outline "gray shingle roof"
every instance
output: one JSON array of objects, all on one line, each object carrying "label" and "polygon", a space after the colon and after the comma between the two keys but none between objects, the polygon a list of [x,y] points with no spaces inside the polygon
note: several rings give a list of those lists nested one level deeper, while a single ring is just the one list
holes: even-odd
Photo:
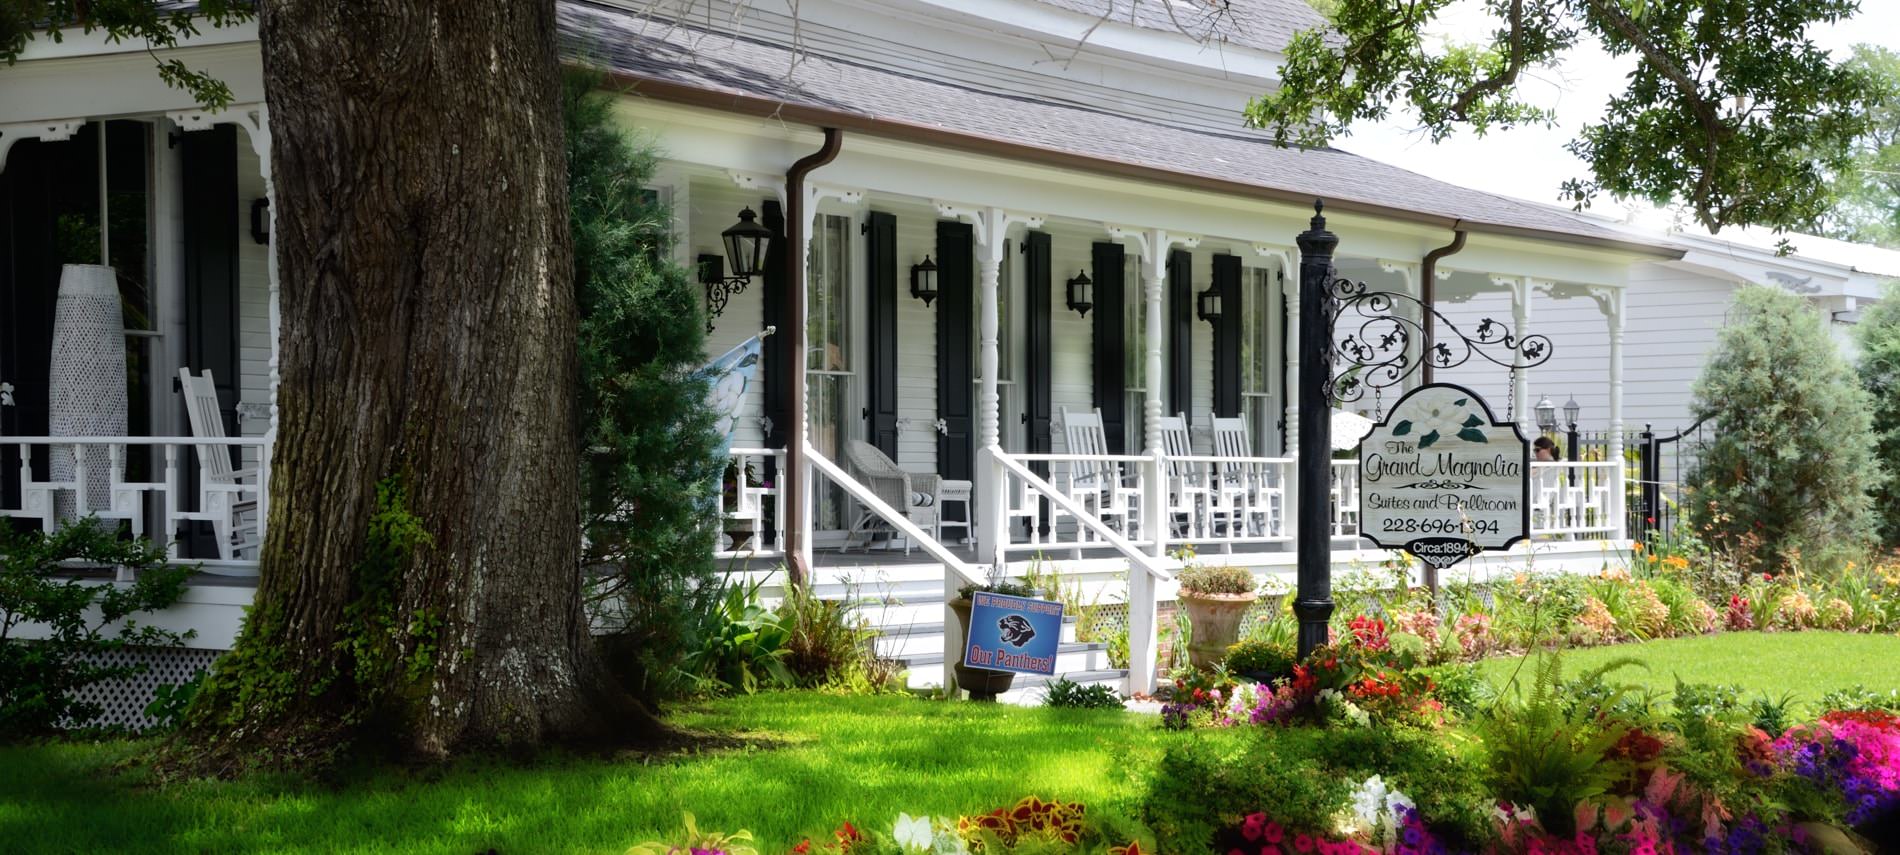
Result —
[{"label": "gray shingle roof", "polygon": [[991,140],[1098,162],[1195,177],[1290,196],[1354,202],[1360,206],[1458,220],[1478,230],[1537,233],[1554,238],[1664,248],[1666,244],[1643,242],[1559,210],[1459,187],[1339,150],[1278,148],[1255,133],[1238,129],[1230,133],[1185,129],[1113,113],[968,88],[944,81],[919,78],[805,52],[796,59],[783,47],[569,0],[558,8],[564,53],[572,59],[601,65],[626,79],[671,84],[689,89],[876,121],[881,128],[921,128],[971,140]]},{"label": "gray shingle roof", "polygon": [[1142,28],[1182,33],[1201,41],[1221,42],[1270,51],[1281,51],[1295,33],[1325,24],[1325,19],[1303,0],[1034,0],[1041,3],[1096,18],[1131,24]]}]

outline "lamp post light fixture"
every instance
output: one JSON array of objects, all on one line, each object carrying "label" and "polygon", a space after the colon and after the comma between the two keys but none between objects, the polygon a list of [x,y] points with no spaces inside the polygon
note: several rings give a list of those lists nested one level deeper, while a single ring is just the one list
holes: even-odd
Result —
[{"label": "lamp post light fixture", "polygon": [[1087,276],[1085,271],[1079,271],[1077,276],[1068,280],[1066,284],[1068,308],[1077,311],[1081,317],[1085,318],[1088,312],[1093,308],[1092,297],[1092,282]]},{"label": "lamp post light fixture", "polygon": [[[1580,406],[1572,395],[1562,408],[1567,426],[1566,458],[1569,462],[1575,463],[1579,460],[1580,448],[1580,437],[1578,427]],[[1569,484],[1574,487],[1577,480],[1577,467],[1569,467],[1568,478]]]},{"label": "lamp post light fixture", "polygon": [[912,296],[922,300],[927,307],[938,295],[938,267],[927,254],[925,259],[911,268],[911,276],[910,287]]},{"label": "lamp post light fixture", "polygon": [[1564,419],[1572,432],[1576,431],[1579,422],[1580,406],[1573,396],[1563,406]]},{"label": "lamp post light fixture", "polygon": [[1221,292],[1213,284],[1197,295],[1197,314],[1199,319],[1217,325],[1222,317],[1223,309]]},{"label": "lamp post light fixture", "polygon": [[1548,396],[1542,396],[1534,407],[1536,423],[1541,432],[1548,433],[1554,432],[1557,426],[1555,405],[1551,402]]},{"label": "lamp post light fixture", "polygon": [[[731,298],[743,292],[752,277],[763,272],[767,254],[773,235],[771,231],[756,222],[756,214],[749,208],[744,208],[739,216],[739,221],[721,233],[726,255],[702,254],[698,257],[701,281],[706,290],[707,314],[707,332],[713,331],[713,320],[721,314]],[[730,276],[725,271],[729,263],[731,270]]]}]

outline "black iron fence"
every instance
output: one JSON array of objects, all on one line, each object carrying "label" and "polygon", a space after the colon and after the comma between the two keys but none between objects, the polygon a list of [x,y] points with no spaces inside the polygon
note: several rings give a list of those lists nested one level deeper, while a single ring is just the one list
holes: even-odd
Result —
[{"label": "black iron fence", "polygon": [[[1630,538],[1644,542],[1654,539],[1670,541],[1676,537],[1684,509],[1684,486],[1695,468],[1704,443],[1714,435],[1711,427],[1700,422],[1682,430],[1660,431],[1647,424],[1642,430],[1624,431],[1621,444],[1626,486],[1624,500]],[[1565,460],[1601,463],[1612,459],[1614,433],[1606,430],[1557,431],[1547,435],[1557,443]]]}]

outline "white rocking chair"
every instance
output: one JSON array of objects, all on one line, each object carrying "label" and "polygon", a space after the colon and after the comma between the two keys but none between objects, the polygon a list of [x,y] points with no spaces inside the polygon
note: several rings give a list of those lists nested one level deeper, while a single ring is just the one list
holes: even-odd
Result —
[{"label": "white rocking chair", "polygon": [[[941,510],[943,479],[935,474],[914,474],[904,470],[875,446],[862,440],[850,440],[845,447],[847,462],[867,488],[888,506],[903,511],[910,522],[941,539]],[[847,551],[858,536],[868,537],[878,531],[895,531],[876,514],[865,509],[848,532],[841,551]],[[905,538],[905,555],[909,554],[913,546],[909,538]]]},{"label": "white rocking chair", "polygon": [[[242,552],[255,554],[260,530],[258,500],[261,487],[255,468],[238,468],[232,464],[231,447],[220,444],[197,444],[196,450],[199,466],[199,510],[195,512],[176,511],[175,520],[206,520],[212,524],[222,560],[237,560]],[[189,368],[180,368],[179,375],[193,437],[204,439],[224,439],[226,435],[212,372],[208,368],[200,375],[193,375]]]},{"label": "white rocking chair", "polygon": [[1285,486],[1276,468],[1242,461],[1255,456],[1251,443],[1251,434],[1244,417],[1216,417],[1211,420],[1216,456],[1234,459],[1232,463],[1223,463],[1213,491],[1214,502],[1229,530],[1239,534],[1266,536],[1282,528],[1285,503]]},{"label": "white rocking chair", "polygon": [[[1140,500],[1140,488],[1128,485],[1119,463],[1100,460],[1069,461],[1069,474],[1066,489],[1071,499],[1095,516],[1128,536],[1132,531],[1130,523],[1137,518],[1135,509]],[[1086,413],[1071,413],[1066,407],[1061,409],[1067,453],[1072,455],[1109,456],[1103,419],[1099,410]]]},{"label": "white rocking chair", "polygon": [[1167,511],[1170,525],[1176,536],[1205,537],[1211,521],[1203,519],[1202,514],[1208,503],[1208,484],[1203,465],[1178,459],[1195,456],[1187,420],[1183,414],[1159,419],[1164,453],[1168,459],[1166,471],[1168,504]]}]

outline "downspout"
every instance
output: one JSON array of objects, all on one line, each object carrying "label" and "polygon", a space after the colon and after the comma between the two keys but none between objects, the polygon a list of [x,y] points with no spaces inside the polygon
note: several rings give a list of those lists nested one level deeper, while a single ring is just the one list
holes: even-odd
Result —
[{"label": "downspout", "polygon": [[[1451,243],[1428,252],[1424,257],[1421,264],[1420,298],[1423,305],[1422,322],[1425,340],[1428,344],[1434,336],[1435,318],[1435,297],[1436,265],[1439,260],[1459,252],[1464,248],[1468,234],[1462,227],[1462,219],[1453,225],[1454,236]],[[1422,382],[1428,384],[1433,382],[1434,372],[1428,354],[1421,354]]]},{"label": "downspout", "polygon": [[783,549],[791,584],[802,584],[810,579],[810,568],[806,566],[805,551],[806,518],[810,510],[803,501],[810,491],[805,481],[809,470],[804,453],[807,436],[805,353],[809,344],[806,339],[807,283],[807,237],[805,233],[809,218],[805,208],[805,176],[835,159],[841,147],[842,131],[827,126],[821,149],[795,162],[786,174],[786,237],[789,251],[781,256],[790,267],[788,281],[792,292],[786,311],[787,333],[792,336],[791,359],[781,368],[788,373],[792,410],[786,445],[786,470],[782,475],[786,505]]}]

